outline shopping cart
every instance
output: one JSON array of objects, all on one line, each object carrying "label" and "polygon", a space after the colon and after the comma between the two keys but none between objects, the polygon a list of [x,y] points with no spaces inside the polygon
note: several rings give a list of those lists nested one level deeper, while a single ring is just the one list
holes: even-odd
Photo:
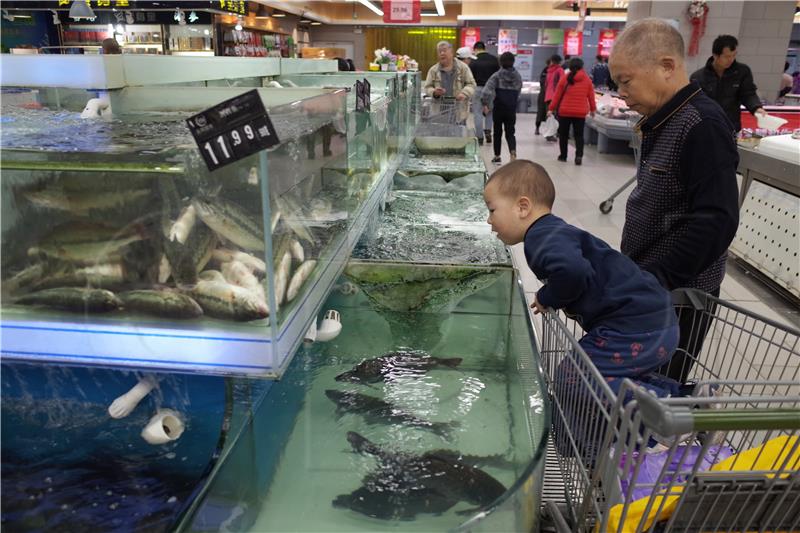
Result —
[{"label": "shopping cart", "polygon": [[466,125],[466,120],[469,110],[470,101],[467,99],[459,101],[452,97],[441,97],[437,98],[425,97],[422,103],[422,109],[421,120],[416,133],[419,136],[442,137],[470,137]]},{"label": "shopping cart", "polygon": [[[547,467],[557,468],[559,473],[545,472],[545,479],[563,479],[563,500],[546,502],[545,513],[558,531],[800,531],[800,332],[699,291],[682,289],[673,294],[678,314],[687,319],[701,332],[708,328],[707,337],[695,334],[686,354],[693,364],[689,374],[695,392],[685,397],[659,399],[626,379],[616,397],[576,340],[583,333],[575,323],[550,311],[542,317],[541,358],[554,412]],[[564,375],[581,387],[564,386]],[[545,493],[552,494],[554,488],[545,486]]]},{"label": "shopping cart", "polygon": [[[631,129],[631,138],[629,145],[634,151],[635,162],[637,171],[639,166],[641,145],[641,134],[635,126],[638,121],[641,117],[637,115],[628,116],[628,124]],[[621,187],[611,194],[608,198],[601,202],[599,208],[602,214],[609,214],[613,208],[614,199],[621,194],[632,184],[636,181],[636,172],[633,177],[629,178]]]}]

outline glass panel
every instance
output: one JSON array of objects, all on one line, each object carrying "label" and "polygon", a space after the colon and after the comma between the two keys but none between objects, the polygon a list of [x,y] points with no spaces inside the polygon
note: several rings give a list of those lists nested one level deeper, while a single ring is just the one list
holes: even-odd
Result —
[{"label": "glass panel", "polygon": [[[525,313],[512,314],[511,309],[524,309],[511,268],[439,267],[366,262],[350,264],[323,308],[339,309],[346,332],[334,342],[314,344],[300,351],[282,380],[274,385],[254,417],[253,429],[245,433],[192,515],[187,515],[180,531],[220,530],[221,524],[233,531],[377,531],[397,529],[399,519],[405,531],[449,531],[471,518],[459,512],[484,507],[490,511],[483,520],[473,519],[470,526],[488,531],[532,529],[538,518],[541,473],[548,420],[546,399],[533,356],[532,338]],[[234,482],[256,476],[262,486]],[[291,426],[280,422],[287,413],[297,414]],[[464,490],[474,480],[475,493]],[[364,360],[373,360],[372,364],[355,367]]]}]

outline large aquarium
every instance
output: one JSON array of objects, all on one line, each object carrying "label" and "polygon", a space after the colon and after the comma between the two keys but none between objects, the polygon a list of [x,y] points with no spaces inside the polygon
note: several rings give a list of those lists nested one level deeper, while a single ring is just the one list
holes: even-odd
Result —
[{"label": "large aquarium", "polygon": [[[331,342],[303,347],[282,380],[274,384],[224,463],[213,475],[203,495],[181,523],[180,531],[217,531],[222,521],[227,531],[446,531],[460,528],[473,531],[531,531],[537,528],[549,408],[531,343],[532,337],[524,301],[516,285],[513,269],[504,267],[426,266],[395,263],[351,262],[324,307],[340,311],[344,333]],[[276,434],[283,412],[299,404],[296,417],[287,435]],[[260,487],[249,482],[255,464],[275,467]]]},{"label": "large aquarium", "polygon": [[[317,89],[257,89],[280,141],[276,146],[209,173],[184,121],[187,117],[243,93],[243,89],[141,87],[110,91],[105,101],[88,91],[50,88],[30,91],[3,108],[2,149],[2,349],[5,357],[27,359],[273,376],[281,373],[304,334],[379,199],[380,164],[352,173],[348,160],[346,91]],[[92,104],[100,108],[96,119],[80,118]]]}]

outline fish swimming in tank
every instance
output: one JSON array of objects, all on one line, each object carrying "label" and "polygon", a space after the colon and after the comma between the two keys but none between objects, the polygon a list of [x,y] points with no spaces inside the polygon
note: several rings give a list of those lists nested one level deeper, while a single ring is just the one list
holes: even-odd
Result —
[{"label": "fish swimming in tank", "polygon": [[374,383],[380,381],[391,381],[396,377],[404,375],[423,373],[435,368],[457,368],[461,363],[463,358],[440,358],[428,356],[422,352],[403,350],[391,352],[379,357],[362,361],[351,370],[340,374],[335,377],[336,382]]},{"label": "fish swimming in tank", "polygon": [[381,448],[355,432],[348,432],[347,437],[355,452],[373,454],[379,459],[379,467],[365,476],[360,487],[350,493],[337,496],[332,502],[333,507],[347,509],[375,518],[386,520],[413,520],[420,514],[441,514],[462,501],[479,505],[478,509],[466,509],[456,514],[472,514],[489,506],[505,492],[505,487],[487,473],[463,463],[454,458],[458,453],[427,452],[421,455],[404,452],[394,452]]},{"label": "fish swimming in tank", "polygon": [[450,437],[453,430],[458,426],[458,422],[434,422],[420,418],[378,398],[351,391],[343,391],[331,389],[327,389],[324,394],[337,405],[337,414],[350,413],[362,415],[368,424],[383,424],[387,423],[402,424],[428,430],[446,439]]}]

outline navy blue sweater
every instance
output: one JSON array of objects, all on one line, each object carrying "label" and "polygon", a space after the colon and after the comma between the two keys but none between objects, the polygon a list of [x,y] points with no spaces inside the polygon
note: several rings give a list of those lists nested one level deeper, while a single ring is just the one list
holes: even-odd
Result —
[{"label": "navy blue sweater", "polygon": [[599,326],[627,333],[643,333],[667,328],[677,323],[669,292],[661,286],[653,275],[640,269],[633,261],[590,233],[570,225],[555,215],[548,214],[535,221],[525,233],[524,250],[531,271],[546,284],[537,292],[537,301],[546,307],[563,309],[580,323],[584,330],[589,331]]}]

